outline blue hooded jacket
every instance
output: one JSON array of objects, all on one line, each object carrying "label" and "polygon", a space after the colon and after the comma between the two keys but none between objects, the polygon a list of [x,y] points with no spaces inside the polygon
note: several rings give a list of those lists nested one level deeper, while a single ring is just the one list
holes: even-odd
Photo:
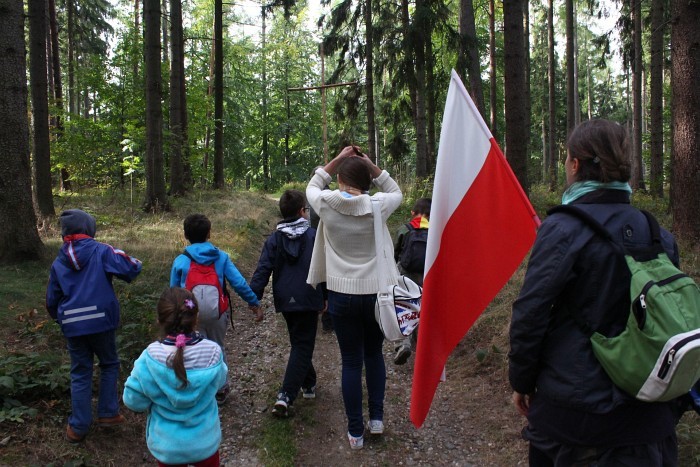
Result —
[{"label": "blue hooded jacket", "polygon": [[[224,383],[228,369],[220,354],[218,362],[209,367],[186,369],[188,384],[183,387],[174,370],[152,356],[147,348],[135,362],[132,372],[125,383],[123,401],[126,406],[135,412],[147,412],[146,440],[149,449],[156,459],[163,463],[180,465],[201,461],[213,455],[218,449],[221,439],[221,429],[215,394]],[[208,340],[204,340],[196,346],[210,346],[213,351],[219,352],[218,345]]]},{"label": "blue hooded jacket", "polygon": [[[229,255],[219,249],[209,242],[203,242],[201,243],[194,243],[186,247],[186,250],[198,264],[208,265],[213,263],[222,287],[224,286],[224,277],[234,289],[234,290],[244,301],[250,305],[255,306],[259,305],[258,299],[248,285],[246,281],[230,259]],[[184,288],[191,261],[186,255],[182,254],[175,258],[171,269],[170,284],[171,287],[180,287]]]},{"label": "blue hooded jacket", "polygon": [[119,325],[120,315],[119,304],[112,285],[112,278],[116,277],[130,283],[141,271],[142,265],[140,261],[107,244],[97,242],[94,238],[96,227],[95,219],[84,211],[74,209],[63,212],[60,217],[64,242],[51,268],[49,281],[46,294],[46,308],[50,315],[59,324],[64,335],[70,337],[99,333],[116,329]]}]

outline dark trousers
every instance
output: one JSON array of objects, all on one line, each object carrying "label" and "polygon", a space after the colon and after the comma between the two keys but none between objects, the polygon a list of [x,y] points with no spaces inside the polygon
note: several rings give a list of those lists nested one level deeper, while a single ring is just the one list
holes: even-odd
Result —
[{"label": "dark trousers", "polygon": [[358,437],[363,435],[364,427],[362,400],[363,396],[362,385],[362,374],[364,365],[368,400],[369,420],[383,420],[383,409],[386,381],[386,371],[382,351],[384,337],[374,317],[376,294],[366,295],[351,295],[328,291],[329,310],[339,345],[342,361],[342,392],[348,423],[348,432],[353,436]]},{"label": "dark trousers", "polygon": [[297,311],[293,312],[281,312],[287,325],[291,347],[281,391],[287,395],[291,404],[295,400],[301,388],[309,388],[316,385],[316,372],[313,366],[312,360],[318,325],[318,311]]}]

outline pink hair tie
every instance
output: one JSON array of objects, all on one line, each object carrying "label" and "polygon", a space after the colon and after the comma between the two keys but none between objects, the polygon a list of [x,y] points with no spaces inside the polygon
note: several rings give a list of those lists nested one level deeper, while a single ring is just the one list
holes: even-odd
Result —
[{"label": "pink hair tie", "polygon": [[185,299],[184,302],[186,308],[190,310],[194,309],[195,305],[193,301],[190,299]]},{"label": "pink hair tie", "polygon": [[176,338],[176,343],[175,341],[176,348],[180,348],[185,347],[187,340],[186,336],[183,334],[178,334]]}]

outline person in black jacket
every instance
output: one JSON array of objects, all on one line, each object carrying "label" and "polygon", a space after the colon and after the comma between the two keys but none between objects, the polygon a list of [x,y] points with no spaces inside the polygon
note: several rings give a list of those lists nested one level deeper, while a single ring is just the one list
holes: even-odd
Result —
[{"label": "person in black jacket", "polygon": [[283,382],[272,411],[273,415],[284,417],[288,416],[289,411],[301,388],[303,397],[307,399],[315,399],[316,374],[312,361],[318,322],[318,314],[325,309],[324,287],[313,288],[306,283],[316,233],[315,229],[310,227],[308,217],[309,208],[304,194],[297,190],[286,190],[280,198],[279,205],[283,220],[278,223],[276,230],[266,241],[263,247],[257,267],[250,282],[250,286],[260,300],[272,274],[273,280],[273,295],[275,310],[282,313],[287,325],[291,347]]},{"label": "person in black jacket", "polygon": [[[614,385],[594,355],[589,338],[575,321],[574,315],[605,336],[618,335],[624,329],[630,310],[630,274],[624,259],[610,242],[599,237],[579,219],[566,213],[555,213],[546,218],[540,228],[532,251],[522,289],[513,305],[510,331],[509,378],[517,411],[529,421],[522,435],[530,442],[529,459],[531,466],[611,465],[648,466],[672,466],[677,464],[677,444],[675,428],[678,418],[673,402],[659,403],[641,402]],[[615,242],[630,249],[651,244],[651,233],[645,216],[630,204],[630,160],[628,137],[624,128],[616,123],[604,120],[592,120],[580,124],[569,136],[565,166],[568,187],[564,193],[562,203],[575,205],[592,216],[611,233]],[[671,234],[662,229],[662,244],[672,262],[678,264],[677,246]]]}]

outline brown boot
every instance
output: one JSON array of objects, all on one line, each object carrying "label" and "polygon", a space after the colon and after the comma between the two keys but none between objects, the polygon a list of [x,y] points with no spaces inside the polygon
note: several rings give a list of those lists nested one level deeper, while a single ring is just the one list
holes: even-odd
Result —
[{"label": "brown boot", "polygon": [[96,424],[101,427],[110,427],[120,425],[126,422],[126,418],[120,414],[115,415],[117,416],[111,417],[99,418],[96,420]]},{"label": "brown boot", "polygon": [[71,443],[79,443],[85,440],[86,435],[79,435],[76,433],[74,431],[70,426],[71,425],[67,425],[66,428],[66,439]]}]

